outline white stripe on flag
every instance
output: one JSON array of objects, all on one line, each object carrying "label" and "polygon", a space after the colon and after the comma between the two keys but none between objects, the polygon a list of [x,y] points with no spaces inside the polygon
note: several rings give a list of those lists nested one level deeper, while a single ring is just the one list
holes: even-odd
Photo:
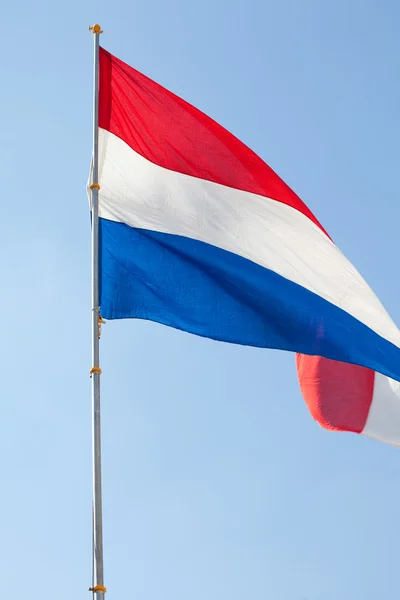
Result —
[{"label": "white stripe on flag", "polygon": [[345,311],[400,348],[400,332],[368,285],[352,265],[330,240],[309,218],[290,206],[267,198],[168,170],[152,163],[135,152],[123,140],[100,128],[99,140],[100,154],[100,217],[134,227],[183,236],[210,244],[248,259],[311,291]]}]

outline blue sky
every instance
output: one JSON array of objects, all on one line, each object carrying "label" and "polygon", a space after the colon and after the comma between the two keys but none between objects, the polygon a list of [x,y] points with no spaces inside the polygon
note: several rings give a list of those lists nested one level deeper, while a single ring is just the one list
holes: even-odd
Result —
[{"label": "blue sky", "polygon": [[[400,322],[398,163],[400,126],[399,35],[400,6],[395,1],[239,0],[115,2],[16,2],[3,6],[0,26],[2,213],[0,222],[1,330],[0,509],[2,596],[13,599],[27,592],[35,600],[87,598],[91,577],[91,541],[90,288],[90,223],[85,189],[91,152],[92,39],[86,27],[98,20],[105,31],[101,41],[107,49],[207,112],[258,152],[301,196],[374,289],[396,322]],[[147,322],[108,322],[102,338],[105,566],[108,597],[175,600],[266,600],[381,600],[398,594],[400,467],[399,450],[359,436],[325,432],[311,420],[300,394],[292,355],[212,343]]]}]

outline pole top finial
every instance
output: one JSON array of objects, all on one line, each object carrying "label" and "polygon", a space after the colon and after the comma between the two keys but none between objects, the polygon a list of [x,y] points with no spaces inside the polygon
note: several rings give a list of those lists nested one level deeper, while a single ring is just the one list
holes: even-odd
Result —
[{"label": "pole top finial", "polygon": [[102,34],[103,32],[100,25],[98,24],[94,24],[94,25],[89,27],[89,31],[90,31],[94,34]]}]

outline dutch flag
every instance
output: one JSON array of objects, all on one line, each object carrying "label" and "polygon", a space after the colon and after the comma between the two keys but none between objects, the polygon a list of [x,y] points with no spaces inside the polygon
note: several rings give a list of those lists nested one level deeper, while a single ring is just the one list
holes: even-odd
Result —
[{"label": "dutch flag", "polygon": [[400,444],[400,332],[366,282],[338,248],[305,204],[261,158],[208,116],[100,48],[99,119],[99,162],[100,310],[105,319],[139,318],[154,321],[211,339],[264,348],[272,348],[298,353],[297,364],[301,388],[313,416],[326,428],[364,433],[390,443]]}]

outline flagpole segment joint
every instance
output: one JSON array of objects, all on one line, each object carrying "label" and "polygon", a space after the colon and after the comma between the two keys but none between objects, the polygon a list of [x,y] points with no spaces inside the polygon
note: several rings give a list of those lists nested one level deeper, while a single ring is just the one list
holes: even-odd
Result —
[{"label": "flagpole segment joint", "polygon": [[98,585],[90,588],[87,590],[95,593],[99,592],[106,593],[107,591],[106,587],[102,585]]},{"label": "flagpole segment joint", "polygon": [[101,367],[95,366],[93,367],[92,367],[89,373],[90,373],[90,377],[92,377],[93,373],[98,373],[100,376],[102,373]]},{"label": "flagpole segment joint", "polygon": [[90,185],[90,190],[96,189],[99,190],[101,189],[100,184],[96,183],[94,183]]},{"label": "flagpole segment joint", "polygon": [[103,32],[100,25],[98,24],[96,24],[92,26],[89,26],[89,31],[90,31],[94,34],[102,34]]}]

